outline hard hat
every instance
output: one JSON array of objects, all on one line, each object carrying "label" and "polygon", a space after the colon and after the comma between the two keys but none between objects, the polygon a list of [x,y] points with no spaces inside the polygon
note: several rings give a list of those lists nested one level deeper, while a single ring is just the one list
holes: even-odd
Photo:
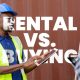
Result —
[{"label": "hard hat", "polygon": [[0,4],[0,11],[1,13],[8,12],[15,16],[16,15],[18,14],[10,7],[10,6],[5,3],[1,3],[3,4]]}]

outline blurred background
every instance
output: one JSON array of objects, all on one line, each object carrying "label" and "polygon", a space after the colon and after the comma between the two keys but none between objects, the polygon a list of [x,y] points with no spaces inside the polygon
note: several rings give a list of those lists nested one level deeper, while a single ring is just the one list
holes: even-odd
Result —
[{"label": "blurred background", "polygon": [[[60,49],[63,49],[64,51],[64,52],[69,49],[73,49],[77,51],[78,51],[79,43],[80,39],[79,35],[80,31],[79,33],[80,23],[80,9],[79,11],[80,4],[80,0],[0,0],[0,3],[6,3],[10,5],[16,12],[17,10],[18,16],[23,16],[25,17],[30,16],[34,18],[37,16],[51,16],[53,17],[53,21],[50,21],[50,31],[44,31],[43,29],[44,25],[42,21],[41,24],[41,30],[39,31],[35,31],[34,29],[30,31],[24,30],[26,31],[15,31],[14,30],[13,35],[15,35],[19,36],[23,44],[24,49],[31,49],[27,46],[23,33],[24,33],[28,32],[31,36],[34,32],[40,33],[38,34],[45,32],[49,34],[50,35],[50,39],[51,43],[53,40],[56,44],[56,47]],[[60,64],[55,60],[55,63],[53,64],[45,64],[40,66],[28,74],[28,80],[73,80],[74,78],[74,70],[72,66],[64,61],[64,63]],[[52,31],[53,26],[54,28],[54,24],[55,22],[57,17],[60,17],[58,16],[63,16],[66,24],[68,27],[68,17],[70,16],[74,17],[74,26],[75,26],[79,29],[76,31],[64,31],[60,30],[56,31]],[[41,48],[38,44],[39,41],[38,38],[34,48],[32,48],[36,51],[37,49],[41,49]],[[51,46],[48,46],[47,49],[51,48]]]}]

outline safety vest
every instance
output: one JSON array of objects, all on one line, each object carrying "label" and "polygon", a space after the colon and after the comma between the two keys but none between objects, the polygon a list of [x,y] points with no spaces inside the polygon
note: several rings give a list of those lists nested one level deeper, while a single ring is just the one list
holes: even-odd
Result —
[{"label": "safety vest", "polygon": [[[15,36],[10,36],[12,39],[14,45],[17,51],[18,50],[20,51],[17,53],[18,57],[19,63],[22,63],[22,46],[21,42],[19,38]],[[9,66],[9,64],[7,54],[6,54],[4,49],[2,45],[0,43],[0,66]],[[8,74],[1,74],[0,76],[0,80],[12,80],[12,74],[10,73]],[[25,69],[21,69],[21,73],[22,73],[23,80],[27,80],[24,70]]]}]

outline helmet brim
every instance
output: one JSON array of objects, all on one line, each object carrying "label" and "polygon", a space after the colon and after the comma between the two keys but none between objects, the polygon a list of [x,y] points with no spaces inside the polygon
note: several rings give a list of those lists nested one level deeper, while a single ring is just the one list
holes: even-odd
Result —
[{"label": "helmet brim", "polygon": [[9,13],[13,15],[14,16],[18,15],[17,14],[16,12],[6,11],[4,12],[0,12],[3,13]]}]

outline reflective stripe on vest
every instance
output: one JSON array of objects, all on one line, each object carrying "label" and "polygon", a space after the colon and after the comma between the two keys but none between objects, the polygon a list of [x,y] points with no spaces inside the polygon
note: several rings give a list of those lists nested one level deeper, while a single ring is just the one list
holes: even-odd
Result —
[{"label": "reflective stripe on vest", "polygon": [[[14,36],[11,36],[13,42],[17,52],[18,56],[19,63],[22,63],[22,46],[21,42],[19,38]],[[9,66],[8,58],[4,49],[0,43],[0,66]],[[0,76],[0,80],[12,80],[12,74],[10,73],[8,74],[1,74]],[[23,80],[27,80],[24,70],[25,69],[21,69],[21,73],[22,73]]]}]

